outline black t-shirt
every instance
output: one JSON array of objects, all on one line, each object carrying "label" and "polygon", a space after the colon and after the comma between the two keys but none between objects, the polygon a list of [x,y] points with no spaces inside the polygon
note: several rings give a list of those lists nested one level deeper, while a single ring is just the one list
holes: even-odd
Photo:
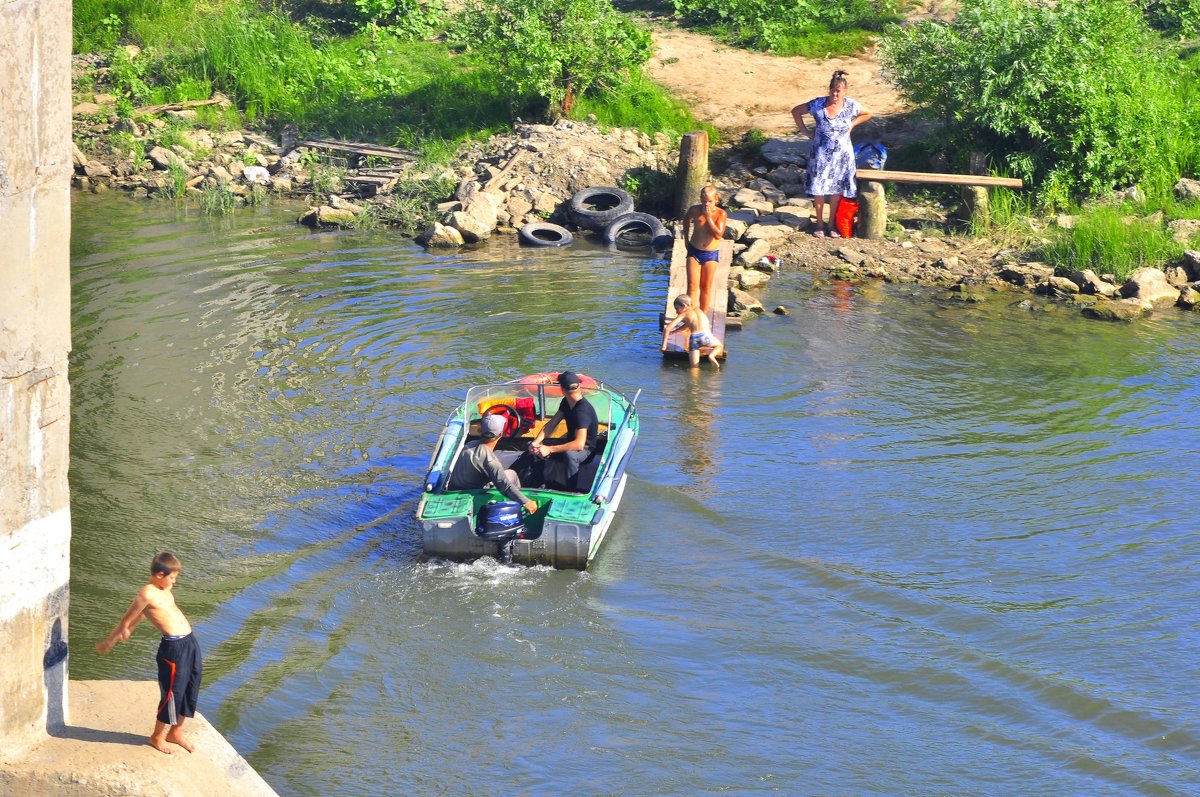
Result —
[{"label": "black t-shirt", "polygon": [[593,407],[586,398],[582,398],[571,408],[567,399],[564,396],[563,402],[564,420],[567,427],[567,440],[574,440],[579,429],[586,428],[587,432],[585,446],[588,451],[594,450],[596,442],[598,429],[598,417]]}]

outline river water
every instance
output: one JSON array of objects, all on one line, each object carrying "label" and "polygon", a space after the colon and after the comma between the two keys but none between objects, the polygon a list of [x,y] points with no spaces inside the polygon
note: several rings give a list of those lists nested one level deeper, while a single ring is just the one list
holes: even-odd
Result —
[{"label": "river water", "polygon": [[[1134,326],[1100,324],[1009,296],[979,307],[937,303],[924,288],[821,286],[786,263],[764,302],[791,308],[730,333],[726,369],[698,373],[660,360],[656,326],[668,270],[643,254],[591,247],[527,250],[503,239],[481,251],[432,256],[389,231],[310,233],[294,224],[295,209],[272,207],[216,221],[171,206],[75,194],[73,241],[72,678],[153,678],[154,636],[148,628],[104,659],[90,648],[123,613],[157,549],[173,550],[185,564],[175,591],[206,652],[201,710],[282,795],[559,795],[844,794],[867,795],[1180,795],[1200,793],[1197,491],[1200,322],[1171,311]],[[641,395],[642,432],[620,514],[588,573],[424,561],[413,515],[430,452],[443,422],[470,384],[571,367]]]}]

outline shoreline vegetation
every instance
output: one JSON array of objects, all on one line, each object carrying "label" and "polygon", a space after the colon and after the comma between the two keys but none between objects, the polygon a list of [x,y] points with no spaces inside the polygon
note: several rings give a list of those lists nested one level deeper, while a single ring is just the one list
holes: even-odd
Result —
[{"label": "shoreline vegetation", "polygon": [[[1092,318],[1133,319],[1168,301],[1192,310],[1200,296],[1200,51],[1185,38],[1200,33],[1200,0],[961,0],[948,18],[913,13],[916,4],[899,0],[851,0],[835,8],[805,0],[767,4],[757,0],[464,0],[259,1],[79,0],[75,3],[75,186],[193,203],[215,216],[278,196],[309,197],[305,224],[348,227],[387,224],[429,242],[438,228],[455,227],[450,242],[471,244],[529,221],[560,219],[572,192],[591,185],[618,185],[634,195],[639,209],[667,216],[681,133],[705,128],[714,142],[713,177],[739,218],[739,267],[731,276],[735,311],[761,311],[748,293],[776,268],[768,252],[818,268],[839,279],[894,279],[949,287],[957,299],[1015,285],[1079,304]],[[888,186],[892,220],[885,241],[819,245],[805,237],[810,208],[802,188],[804,156],[771,160],[785,142],[751,131],[719,131],[698,121],[686,106],[644,75],[653,44],[641,16],[701,30],[727,43],[784,54],[846,53],[877,45],[885,73],[929,133],[891,152],[888,169],[961,172],[985,162],[990,173],[1024,178],[1029,191],[994,190],[986,228],[953,220],[953,191]],[[374,144],[376,155],[302,145],[314,136]]]}]

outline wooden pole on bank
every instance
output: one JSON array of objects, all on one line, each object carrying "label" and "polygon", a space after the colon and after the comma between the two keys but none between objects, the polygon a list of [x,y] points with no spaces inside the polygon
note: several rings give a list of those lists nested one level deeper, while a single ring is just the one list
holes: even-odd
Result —
[{"label": "wooden pole on bank", "polygon": [[675,206],[677,217],[682,219],[690,207],[700,202],[701,191],[709,182],[709,164],[708,157],[709,145],[708,136],[705,131],[694,131],[685,134],[682,138],[680,146],[679,163],[676,178]]}]

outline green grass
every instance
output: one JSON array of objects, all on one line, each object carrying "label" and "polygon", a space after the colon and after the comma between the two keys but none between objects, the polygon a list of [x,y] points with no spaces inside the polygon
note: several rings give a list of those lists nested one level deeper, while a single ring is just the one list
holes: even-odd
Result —
[{"label": "green grass", "polygon": [[1143,267],[1162,268],[1181,257],[1183,246],[1173,241],[1161,224],[1150,223],[1126,214],[1129,208],[1112,205],[1105,205],[1091,210],[1078,217],[1072,229],[1063,231],[1044,251],[1045,260],[1061,274],[1068,274],[1077,270],[1090,269],[1098,273],[1112,273],[1121,282],[1134,271]]},{"label": "green grass", "polygon": [[677,140],[684,133],[699,130],[708,131],[711,145],[719,142],[719,132],[709,124],[698,121],[683,103],[673,98],[663,87],[644,75],[635,75],[630,81],[611,90],[582,97],[576,104],[571,114],[573,118],[582,119],[594,114],[597,125],[640,129],[648,133],[663,132]]},{"label": "green grass", "polygon": [[[495,74],[470,53],[454,53],[443,41],[410,41],[374,29],[338,35],[291,20],[278,4],[245,0],[213,0],[205,5],[174,0],[82,0],[75,5],[76,50],[96,49],[113,53],[117,92],[137,105],[205,99],[218,90],[231,98],[241,116],[215,109],[199,110],[201,125],[219,130],[245,125],[275,127],[294,122],[302,131],[417,149],[424,164],[447,163],[464,141],[483,138],[510,128],[513,117],[538,118],[547,110],[536,98],[509,96]],[[594,113],[607,124],[675,134],[703,128],[681,105],[646,78],[638,75],[630,82],[582,99],[580,115]],[[130,62],[119,45],[132,41],[143,48],[142,55]]]}]

